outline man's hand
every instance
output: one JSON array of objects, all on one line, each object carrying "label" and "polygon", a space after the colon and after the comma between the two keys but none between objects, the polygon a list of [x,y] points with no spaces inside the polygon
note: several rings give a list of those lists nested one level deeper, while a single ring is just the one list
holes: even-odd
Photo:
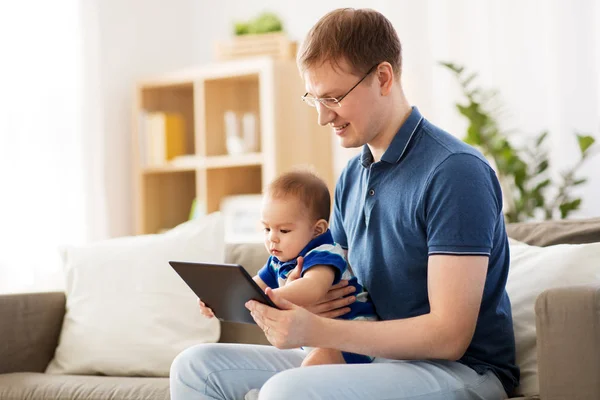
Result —
[{"label": "man's hand", "polygon": [[[344,297],[354,292],[355,288],[352,286],[348,286],[348,280],[342,280],[331,287],[326,295],[317,303],[311,306],[304,307],[309,311],[322,317],[331,318],[337,318],[347,313],[351,310],[348,306],[356,300],[355,296]],[[303,265],[303,257],[297,257],[297,266],[293,271],[289,273],[286,280],[286,284],[300,278]]]},{"label": "man's hand", "polygon": [[331,287],[329,291],[321,301],[312,306],[306,307],[307,310],[322,317],[329,318],[337,318],[351,311],[348,306],[356,300],[355,296],[343,297],[356,291],[353,286],[348,286],[348,280],[342,280]]},{"label": "man's hand", "polygon": [[273,290],[269,288],[265,291],[269,297],[280,309],[273,308],[264,304],[251,300],[246,303],[246,308],[250,310],[252,316],[258,325],[264,332],[267,338],[272,345],[280,349],[289,349],[309,345],[313,342],[313,338],[317,336],[318,323],[319,317],[308,311],[286,300]]}]

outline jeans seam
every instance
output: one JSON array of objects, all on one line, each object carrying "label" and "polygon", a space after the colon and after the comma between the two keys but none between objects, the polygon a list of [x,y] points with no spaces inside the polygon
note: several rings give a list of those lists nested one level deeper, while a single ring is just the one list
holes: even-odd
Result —
[{"label": "jeans seam", "polygon": [[481,377],[475,384],[471,385],[465,385],[461,388],[448,391],[439,390],[435,392],[431,392],[426,394],[421,394],[416,396],[406,397],[397,397],[382,399],[380,400],[417,400],[421,398],[426,398],[426,396],[430,396],[433,394],[452,393],[456,393],[464,390],[470,388],[475,388],[480,386],[490,378],[487,374]]},{"label": "jeans seam", "polygon": [[246,368],[225,368],[227,369],[222,369],[217,371],[213,371],[207,375],[205,379],[204,380],[204,395],[208,395],[207,391],[208,385],[209,380],[210,380],[212,375],[226,371],[249,371],[270,372],[277,373],[277,371],[270,370],[266,369]]}]

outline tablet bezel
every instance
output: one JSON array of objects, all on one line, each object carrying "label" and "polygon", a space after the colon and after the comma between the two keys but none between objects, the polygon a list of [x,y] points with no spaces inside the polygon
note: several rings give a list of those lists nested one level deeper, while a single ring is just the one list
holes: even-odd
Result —
[{"label": "tablet bezel", "polygon": [[[275,308],[278,308],[252,278],[243,266],[237,264],[215,263],[200,262],[178,261],[173,260],[168,262],[177,274],[196,295],[208,306],[212,309],[218,319],[223,321],[256,324],[249,312],[244,306],[244,302],[252,299]],[[227,281],[234,285],[244,284],[249,286],[251,294],[250,298],[245,298],[243,302],[237,299],[231,300],[222,298],[220,299],[216,298],[214,293],[201,293],[205,288],[201,287],[206,284],[201,280],[199,281],[188,277],[188,275],[184,270],[188,271],[191,269],[199,268],[197,278],[201,276],[204,280],[209,274],[211,269],[217,269],[222,271],[226,271],[226,275],[220,274],[217,280],[223,280],[223,276],[228,277]],[[242,307],[247,313],[241,312],[241,310],[233,310],[226,304],[228,301],[239,302],[238,306]],[[225,285],[220,281],[220,286]],[[240,280],[246,282],[241,284]]]}]

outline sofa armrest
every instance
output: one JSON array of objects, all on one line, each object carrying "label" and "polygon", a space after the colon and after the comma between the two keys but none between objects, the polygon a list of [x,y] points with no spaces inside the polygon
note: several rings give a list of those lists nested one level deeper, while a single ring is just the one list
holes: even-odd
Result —
[{"label": "sofa armrest", "polygon": [[44,372],[54,353],[57,346],[65,312],[65,294],[60,292],[49,292],[47,293],[36,293],[0,295],[0,374],[14,372]]},{"label": "sofa armrest", "polygon": [[586,287],[571,287],[551,289],[544,292],[537,298],[535,307],[536,315],[538,372],[541,399],[548,400],[568,399],[577,400],[600,399],[600,329],[600,287],[584,286]]}]

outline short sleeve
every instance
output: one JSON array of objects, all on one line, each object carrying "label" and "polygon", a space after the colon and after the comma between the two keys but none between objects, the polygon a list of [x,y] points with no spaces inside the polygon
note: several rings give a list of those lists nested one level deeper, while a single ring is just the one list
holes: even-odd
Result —
[{"label": "short sleeve", "polygon": [[425,190],[423,203],[427,232],[428,254],[490,255],[492,247],[494,234],[499,218],[502,218],[502,194],[498,181],[494,172],[486,162],[472,154],[461,153],[450,156],[438,166],[431,176]]},{"label": "short sleeve", "polygon": [[304,257],[302,275],[313,266],[318,265],[325,265],[330,266],[334,269],[335,275],[333,283],[334,285],[340,281],[341,277],[348,267],[344,255],[344,251],[339,245],[331,244],[324,244],[308,252]]},{"label": "short sleeve", "polygon": [[265,265],[259,270],[257,274],[266,285],[271,288],[274,289],[279,287],[277,275],[277,271],[273,268],[273,256],[270,256]]},{"label": "short sleeve", "polygon": [[348,249],[347,237],[343,225],[342,207],[343,207],[342,195],[343,191],[343,181],[345,177],[345,173],[342,173],[336,185],[334,199],[333,211],[331,221],[330,228],[334,241],[340,245],[344,249]]}]

